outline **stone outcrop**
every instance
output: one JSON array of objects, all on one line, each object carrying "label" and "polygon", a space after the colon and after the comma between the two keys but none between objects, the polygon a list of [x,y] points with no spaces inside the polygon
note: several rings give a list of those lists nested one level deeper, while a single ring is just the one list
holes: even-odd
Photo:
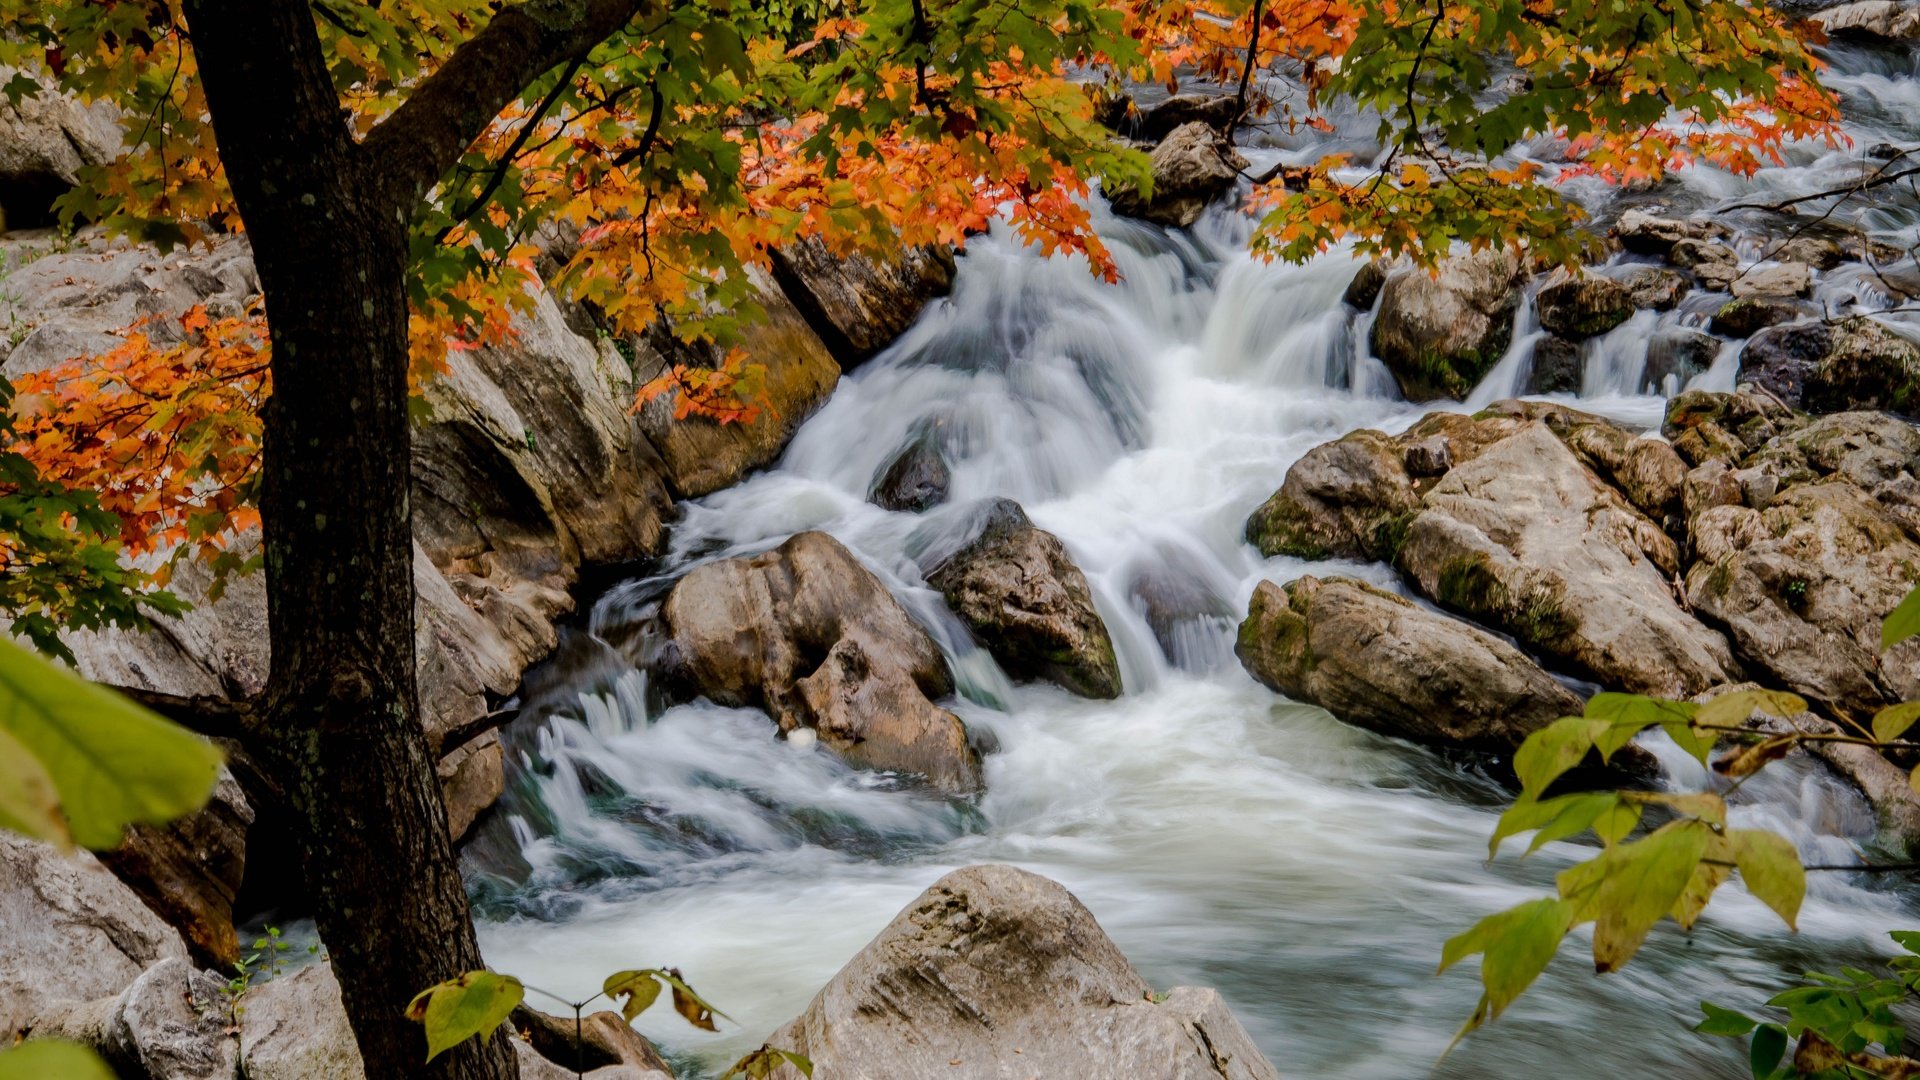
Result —
[{"label": "stone outcrop", "polygon": [[1232,189],[1249,164],[1220,132],[1203,121],[1191,121],[1171,130],[1158,144],[1151,154],[1152,186],[1147,194],[1127,187],[1109,193],[1114,212],[1172,227],[1186,227],[1197,221],[1206,206]]},{"label": "stone outcrop", "polygon": [[1411,515],[1418,505],[1418,495],[1405,463],[1406,451],[1392,438],[1376,431],[1363,429],[1308,451],[1288,472],[1283,486],[1248,518],[1245,537],[1266,556],[1286,555],[1309,560],[1332,558],[1383,560],[1391,557],[1393,524]]},{"label": "stone outcrop", "polygon": [[95,1049],[121,1076],[157,1080],[236,1080],[239,1074],[239,1041],[230,1029],[233,1018],[223,979],[176,957],[157,962],[117,995],[35,1018],[32,1031],[35,1038],[59,1038]]},{"label": "stone outcrop", "polygon": [[1370,338],[1372,350],[1391,370],[1407,399],[1418,402],[1444,398],[1463,399],[1505,353],[1512,339],[1514,316],[1520,302],[1520,262],[1505,249],[1493,249],[1445,259],[1433,273],[1406,267],[1392,272],[1384,284]]},{"label": "stone outcrop", "polygon": [[936,645],[879,580],[829,535],[808,531],[761,555],[710,562],[694,569],[676,584],[662,608],[662,630],[669,644],[661,663],[662,678],[688,696],[701,694],[720,704],[762,708],[787,732],[807,727],[856,766],[918,774],[948,792],[971,792],[981,785],[980,767],[960,719],[932,701],[953,691],[951,677]]},{"label": "stone outcrop", "polygon": [[182,934],[194,960],[205,967],[226,971],[240,958],[233,907],[245,875],[247,834],[256,817],[239,783],[224,769],[206,808],[165,826],[133,824],[118,848],[97,854],[100,860],[137,893],[145,903]]},{"label": "stone outcrop", "polygon": [[1535,305],[1541,326],[1550,332],[1575,340],[1599,335],[1613,329],[1630,318],[1636,309],[1635,298],[1626,286],[1607,278],[1591,274],[1573,276],[1558,272],[1535,295]]},{"label": "stone outcrop", "polygon": [[927,578],[1005,671],[1015,679],[1044,679],[1085,697],[1110,698],[1119,696],[1121,683],[1117,657],[1107,629],[1094,605],[1090,586],[1057,537],[1034,526],[1016,503],[1000,498],[987,507],[980,530],[971,541],[928,573]]},{"label": "stone outcrop", "polygon": [[1831,36],[1860,39],[1891,44],[1920,41],[1920,7],[1891,0],[1855,0],[1816,13],[1810,18]]},{"label": "stone outcrop", "polygon": [[928,302],[950,291],[956,269],[953,250],[945,245],[904,249],[884,258],[860,253],[835,255],[821,239],[811,237],[773,252],[773,274],[783,293],[803,315],[843,370],[853,369],[889,345],[912,325]]},{"label": "stone outcrop", "polygon": [[[51,88],[43,78],[38,93],[15,100],[0,97],[0,230],[53,225],[51,202],[77,184],[82,168],[107,164],[120,156],[124,136],[118,111],[109,102],[87,104]],[[8,83],[19,74],[18,69],[0,68],[0,83]]]},{"label": "stone outcrop", "polygon": [[1712,241],[1728,237],[1732,234],[1725,226],[1715,223],[1663,217],[1640,209],[1630,209],[1621,214],[1610,233],[1626,249],[1633,252],[1663,256],[1671,254],[1675,245],[1685,240]]},{"label": "stone outcrop", "polygon": [[[1277,1075],[1215,991],[1182,987],[1156,997],[1077,899],[1053,881],[1007,866],[974,866],[948,874],[914,901],[828,983],[801,1015],[766,1040],[812,1059],[816,1078],[944,1077],[953,1080],[1003,1080],[1010,1077],[1151,1077],[1160,1080],[1277,1080]],[[782,1065],[778,1080],[799,1080],[798,1070]]]},{"label": "stone outcrop", "polygon": [[1817,414],[1870,408],[1909,413],[1920,406],[1920,348],[1868,316],[1853,316],[1831,324],[1817,320],[1769,328],[1754,335],[1742,350],[1740,379],[1761,385],[1787,405]]},{"label": "stone outcrop", "polygon": [[1236,650],[1247,671],[1265,685],[1296,700],[1318,705],[1342,720],[1376,732],[1434,746],[1464,748],[1495,755],[1511,754],[1529,733],[1563,716],[1580,714],[1582,701],[1510,644],[1470,624],[1420,608],[1408,600],[1353,579],[1308,577],[1280,586],[1264,581],[1256,588],[1247,617],[1240,627]]},{"label": "stone outcrop", "polygon": [[247,1080],[363,1080],[364,1068],[332,970],[327,963],[316,963],[253,985],[241,999],[240,1049]]}]

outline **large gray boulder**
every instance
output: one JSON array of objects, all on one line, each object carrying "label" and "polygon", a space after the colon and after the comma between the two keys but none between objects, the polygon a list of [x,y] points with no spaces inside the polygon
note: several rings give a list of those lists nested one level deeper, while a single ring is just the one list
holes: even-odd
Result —
[{"label": "large gray boulder", "polygon": [[1002,498],[990,504],[979,532],[967,545],[929,572],[927,578],[1012,678],[1049,680],[1087,698],[1115,698],[1122,691],[1118,661],[1108,630],[1095,607],[1088,582],[1056,536],[1034,526],[1017,503]]},{"label": "large gray boulder", "polygon": [[1282,587],[1265,581],[1256,588],[1235,648],[1244,666],[1258,681],[1291,698],[1323,707],[1337,718],[1376,732],[1442,748],[1462,748],[1494,755],[1510,755],[1530,733],[1560,717],[1580,714],[1582,701],[1507,642],[1468,623],[1430,611],[1358,580],[1305,576]]},{"label": "large gray boulder", "polygon": [[[1159,998],[1108,938],[1086,908],[1057,883],[1013,867],[986,865],[951,872],[914,901],[828,983],[801,1015],[767,1039],[769,1044],[810,1058],[818,1080],[888,1080],[930,1077],[970,1080],[1021,1078],[1137,1078],[1141,1080],[1278,1080],[1275,1072],[1215,991],[1182,987]],[[801,1080],[797,1070],[783,1064],[778,1080]]]},{"label": "large gray boulder", "polygon": [[1811,15],[1811,20],[1833,37],[1849,37],[1884,43],[1920,41],[1920,7],[1895,0],[1853,0]]},{"label": "large gray boulder", "polygon": [[[119,111],[107,102],[86,103],[51,88],[43,78],[39,92],[15,101],[0,95],[0,232],[4,232],[10,218],[16,228],[52,224],[49,206],[54,199],[78,183],[83,168],[108,164],[120,155],[123,137]],[[16,69],[0,67],[0,85],[11,81],[19,73]]]},{"label": "large gray boulder", "polygon": [[246,1080],[362,1080],[365,1070],[334,975],[328,963],[316,963],[253,985],[240,1000],[240,1051]]},{"label": "large gray boulder", "polygon": [[682,693],[703,695],[719,704],[763,708],[786,733],[805,727],[856,766],[918,774],[946,792],[972,792],[981,786],[980,764],[959,718],[932,701],[953,691],[951,676],[939,649],[879,580],[832,536],[806,531],[762,555],[716,561],[695,568],[677,583],[662,606],[662,628],[669,644],[660,666],[663,678]]},{"label": "large gray boulder", "polygon": [[1817,414],[1870,408],[1910,413],[1920,408],[1920,348],[1869,316],[1855,316],[1833,323],[1810,321],[1768,328],[1752,336],[1740,354],[1740,379],[1759,384],[1787,405]]},{"label": "large gray boulder", "polygon": [[1114,212],[1172,227],[1186,227],[1197,221],[1206,206],[1232,189],[1248,163],[1219,131],[1205,122],[1194,120],[1173,129],[1160,141],[1151,154],[1152,184],[1150,195],[1125,187],[1109,193]]},{"label": "large gray boulder", "polygon": [[1505,352],[1512,340],[1514,316],[1521,300],[1522,265],[1510,251],[1498,248],[1444,259],[1432,273],[1415,267],[1396,270],[1385,280],[1370,338],[1372,350],[1392,371],[1404,396],[1417,403],[1441,398],[1464,399]]},{"label": "large gray boulder", "polygon": [[188,950],[178,934],[90,855],[83,852],[68,856],[45,844],[0,831],[0,1035],[0,1045],[9,1044],[39,1014],[116,995],[159,960],[185,957]]},{"label": "large gray boulder", "polygon": [[784,293],[808,321],[843,370],[851,370],[890,344],[912,325],[927,302],[950,291],[956,269],[954,251],[946,245],[906,248],[883,258],[857,252],[837,255],[816,236],[772,251],[772,270]]},{"label": "large gray boulder", "polygon": [[209,971],[197,970],[185,960],[171,957],[153,965],[118,995],[35,1018],[33,1033],[35,1038],[58,1038],[94,1048],[122,1076],[159,1080],[237,1080],[240,1044],[232,1032],[233,1004],[225,993],[225,980]]}]

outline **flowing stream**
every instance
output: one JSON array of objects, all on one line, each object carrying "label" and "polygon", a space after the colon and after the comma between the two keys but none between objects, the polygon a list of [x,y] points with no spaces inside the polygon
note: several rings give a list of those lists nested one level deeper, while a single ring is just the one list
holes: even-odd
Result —
[{"label": "flowing stream", "polygon": [[[1587,850],[1567,843],[1486,863],[1486,840],[1508,795],[1469,765],[1346,726],[1256,685],[1232,658],[1232,632],[1259,580],[1344,572],[1398,588],[1386,567],[1263,559],[1240,538],[1244,521],[1306,449],[1362,426],[1401,430],[1431,408],[1404,403],[1366,347],[1367,321],[1339,299],[1358,264],[1339,251],[1303,267],[1261,264],[1245,254],[1250,222],[1220,207],[1178,233],[1100,214],[1125,280],[1102,286],[1074,259],[1044,259],[997,232],[970,243],[953,292],[886,353],[849,375],[772,470],[686,507],[658,575],[613,587],[523,693],[507,802],[466,851],[489,962],[550,990],[585,997],[615,968],[671,964],[736,1021],[707,1036],[660,1008],[638,1025],[695,1074],[718,1070],[787,1020],[910,899],[950,868],[1009,861],[1061,881],[1082,900],[1152,984],[1216,986],[1284,1076],[1372,1080],[1426,1076],[1479,995],[1472,964],[1435,978],[1441,942],[1487,913],[1550,890],[1552,874]],[[690,564],[765,549],[806,528],[833,533],[881,577],[948,649],[963,687],[953,709],[997,744],[978,803],[950,803],[907,781],[850,770],[824,749],[781,743],[764,715],[699,703],[661,709],[616,644]],[[1920,923],[1909,894],[1863,876],[1817,874],[1796,936],[1733,883],[1690,936],[1665,923],[1627,972],[1594,977],[1580,935],[1506,1018],[1462,1044],[1435,1073],[1456,1078],[1745,1077],[1742,1047],[1689,1033],[1700,998],[1751,1008],[1805,967],[1867,962],[1889,950],[1884,931]],[[1085,701],[1044,685],[1011,686],[926,586],[921,573],[966,539],[984,498],[1010,496],[1064,542],[1090,581],[1121,658],[1127,693],[1115,702]],[[1855,173],[1869,144],[1920,141],[1920,92],[1913,57],[1836,49],[1832,80],[1848,97],[1855,148],[1807,148],[1750,182],[1698,168],[1658,193],[1675,211],[1812,189]],[[1858,797],[1814,767],[1793,763],[1742,789],[1736,823],[1787,832],[1811,861],[1846,862],[1872,830]],[[1587,346],[1581,406],[1639,426],[1657,426],[1663,399],[1642,389],[1648,342],[1669,325],[1701,325],[1715,305],[1701,298],[1663,316],[1644,313]],[[921,516],[886,512],[864,501],[877,471],[903,444],[932,430],[954,464],[950,503]],[[1537,333],[1523,308],[1513,349],[1468,405],[1520,391]],[[1885,307],[1869,274],[1847,267],[1822,275],[1820,301]],[[1877,231],[1911,230],[1915,204],[1891,199],[1856,216]],[[1255,164],[1308,157],[1349,133],[1252,150]],[[1675,785],[1700,783],[1700,768],[1668,746],[1660,752]],[[1730,389],[1737,346],[1692,383]],[[1575,191],[1603,210],[1607,193]]]}]

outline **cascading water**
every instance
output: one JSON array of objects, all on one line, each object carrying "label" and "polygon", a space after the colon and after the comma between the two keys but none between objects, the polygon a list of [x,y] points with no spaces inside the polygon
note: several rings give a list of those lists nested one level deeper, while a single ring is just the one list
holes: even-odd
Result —
[{"label": "cascading water", "polygon": [[[1087,904],[1150,982],[1217,986],[1285,1076],[1390,1080],[1426,1075],[1479,994],[1471,970],[1432,976],[1442,941],[1486,913],[1549,890],[1553,873],[1583,852],[1566,844],[1486,865],[1486,840],[1508,794],[1469,768],[1341,724],[1257,686],[1231,658],[1232,629],[1259,580],[1335,571],[1398,587],[1386,567],[1261,559],[1240,537],[1244,520],[1306,449],[1363,425],[1398,431],[1428,410],[1395,400],[1389,375],[1366,351],[1367,322],[1339,300],[1356,264],[1339,252],[1303,267],[1263,264],[1246,256],[1247,220],[1220,209],[1183,234],[1101,216],[1125,279],[1102,286],[1074,259],[1045,260],[998,232],[970,243],[953,291],[890,350],[848,378],[771,471],[686,507],[660,575],[612,589],[526,692],[509,740],[520,760],[504,808],[467,851],[489,962],[545,988],[585,996],[616,967],[674,964],[738,1022],[711,1036],[653,1017],[641,1025],[698,1070],[732,1059],[786,1020],[909,899],[951,867],[1010,861],[1061,881]],[[803,528],[829,531],[856,552],[936,635],[960,674],[962,718],[997,744],[978,805],[951,803],[907,782],[849,769],[823,749],[778,741],[765,715],[699,703],[658,710],[629,655],[648,606],[694,562],[766,549]],[[1665,925],[1627,972],[1596,979],[1572,945],[1506,1019],[1467,1041],[1438,1071],[1448,1077],[1746,1076],[1737,1046],[1687,1032],[1699,998],[1752,1006],[1804,966],[1866,962],[1884,950],[1884,931],[1916,922],[1910,898],[1866,878],[1817,874],[1796,935],[1733,885],[1689,937]],[[983,498],[1011,496],[1072,551],[1114,636],[1128,692],[1116,702],[1084,701],[1047,686],[1011,686],[926,586],[921,573],[966,539]],[[1803,763],[1743,787],[1735,823],[1785,831],[1812,861],[1847,862],[1873,825],[1858,797]],[[1643,314],[1585,345],[1582,406],[1646,427],[1662,412],[1645,379],[1649,341],[1666,328],[1704,323],[1708,308],[1686,303],[1670,314]],[[1856,140],[1916,140],[1920,84],[1880,54],[1837,52],[1834,82],[1854,100]],[[865,501],[876,473],[900,446],[934,437],[953,466],[951,501],[921,516],[887,512]],[[1749,183],[1696,169],[1679,195],[1684,204],[1828,185],[1858,153],[1811,151]],[[1513,347],[1468,405],[1520,392],[1536,334],[1524,310]],[[1822,280],[1821,302],[1885,306],[1864,273],[1837,270]],[[1729,348],[1693,385],[1731,387],[1736,349]],[[1864,215],[1869,228],[1912,228],[1909,205]],[[1656,746],[1677,783],[1698,783],[1696,763]]]}]

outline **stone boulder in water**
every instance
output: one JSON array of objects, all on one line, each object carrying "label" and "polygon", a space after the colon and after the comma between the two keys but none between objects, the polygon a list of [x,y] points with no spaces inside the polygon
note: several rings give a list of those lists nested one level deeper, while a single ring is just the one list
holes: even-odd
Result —
[{"label": "stone boulder in water", "polygon": [[1016,679],[1044,679],[1087,698],[1115,698],[1121,693],[1120,671],[1109,633],[1094,605],[1090,586],[1057,537],[1034,526],[1017,503],[1001,498],[989,507],[980,531],[966,546],[928,573],[927,578],[1008,674]]},{"label": "stone boulder in water", "polygon": [[1920,8],[1893,0],[1853,0],[1814,14],[1811,19],[1830,35],[1887,43],[1920,41]]},{"label": "stone boulder in water", "polygon": [[[1012,1078],[1152,1078],[1156,1080],[1275,1080],[1279,1077],[1214,990],[1181,987],[1158,999],[1082,904],[1056,882],[1010,866],[973,866],[947,874],[907,907],[818,993],[803,1013],[767,1039],[768,1044],[810,1057],[818,1078],[1005,1080]],[[797,1070],[783,1064],[777,1080],[801,1080]]]},{"label": "stone boulder in water", "polygon": [[1681,327],[1666,329],[1655,334],[1648,342],[1646,364],[1639,387],[1644,391],[1664,394],[1667,380],[1672,377],[1677,388],[1707,370],[1718,356],[1723,343],[1712,335],[1688,328]]},{"label": "stone boulder in water", "polygon": [[1740,379],[1760,385],[1790,407],[1820,413],[1879,408],[1903,413],[1920,409],[1920,347],[1868,316],[1854,316],[1835,323],[1812,321],[1768,328],[1753,336],[1740,353]]},{"label": "stone boulder in water", "polygon": [[1529,394],[1547,394],[1554,393],[1579,394],[1584,377],[1585,358],[1582,346],[1578,343],[1550,333],[1535,343],[1526,389]]},{"label": "stone boulder in water", "polygon": [[981,786],[980,764],[960,719],[931,700],[953,692],[951,677],[937,646],[876,577],[836,540],[822,532],[802,532],[770,552],[703,564],[682,578],[666,599],[661,615],[668,645],[661,672],[670,685],[725,705],[764,708],[786,733],[805,727],[856,766],[920,774],[945,792],[972,792]]},{"label": "stone boulder in water", "polygon": [[1691,289],[1684,276],[1675,271],[1661,267],[1641,266],[1629,270],[1617,280],[1626,288],[1634,307],[1663,311],[1672,310],[1686,294]]},{"label": "stone boulder in water", "polygon": [[1666,218],[1641,209],[1629,209],[1623,213],[1611,230],[1611,234],[1627,250],[1644,254],[1668,256],[1676,245],[1684,240],[1704,241],[1724,238],[1731,235],[1731,230],[1718,223]]},{"label": "stone boulder in water", "polygon": [[919,513],[946,501],[951,481],[951,472],[936,438],[931,431],[917,435],[882,467],[869,494],[869,501],[888,510]]},{"label": "stone boulder in water", "polygon": [[1510,755],[1530,733],[1563,716],[1579,714],[1582,701],[1507,642],[1465,622],[1421,608],[1407,600],[1354,579],[1307,577],[1282,586],[1263,581],[1256,589],[1235,647],[1242,664],[1258,681],[1291,698],[1323,707],[1337,718],[1375,732],[1433,746],[1463,748],[1489,754]]},{"label": "stone boulder in water", "polygon": [[851,370],[886,347],[912,325],[930,299],[950,292],[956,268],[953,250],[945,245],[905,248],[883,257],[859,253],[836,255],[816,236],[772,251],[773,273],[783,292],[803,314],[843,370]]},{"label": "stone boulder in water", "polygon": [[1405,267],[1390,274],[1384,284],[1370,338],[1372,351],[1390,368],[1404,396],[1417,403],[1442,398],[1463,399],[1504,354],[1512,339],[1514,316],[1520,302],[1521,267],[1518,258],[1502,248],[1444,259],[1435,272]]},{"label": "stone boulder in water", "polygon": [[1535,302],[1541,326],[1550,332],[1575,340],[1606,333],[1629,319],[1636,309],[1634,297],[1625,286],[1610,279],[1591,274],[1571,275],[1557,273],[1536,293]]},{"label": "stone boulder in water", "polygon": [[1109,194],[1114,212],[1172,227],[1186,227],[1196,222],[1207,205],[1233,188],[1248,163],[1219,131],[1203,122],[1193,121],[1173,129],[1156,147],[1150,156],[1153,179],[1149,196],[1130,188],[1118,188]]},{"label": "stone boulder in water", "polygon": [[1331,558],[1383,560],[1391,557],[1390,525],[1418,508],[1418,496],[1405,464],[1405,450],[1396,440],[1377,431],[1363,429],[1308,451],[1288,472],[1282,487],[1248,518],[1245,537],[1265,556],[1283,555],[1312,560]]},{"label": "stone boulder in water", "polygon": [[1724,305],[1711,317],[1710,328],[1714,333],[1734,338],[1746,338],[1767,327],[1794,321],[1804,313],[1803,307],[1786,300],[1775,298],[1735,299]]}]

